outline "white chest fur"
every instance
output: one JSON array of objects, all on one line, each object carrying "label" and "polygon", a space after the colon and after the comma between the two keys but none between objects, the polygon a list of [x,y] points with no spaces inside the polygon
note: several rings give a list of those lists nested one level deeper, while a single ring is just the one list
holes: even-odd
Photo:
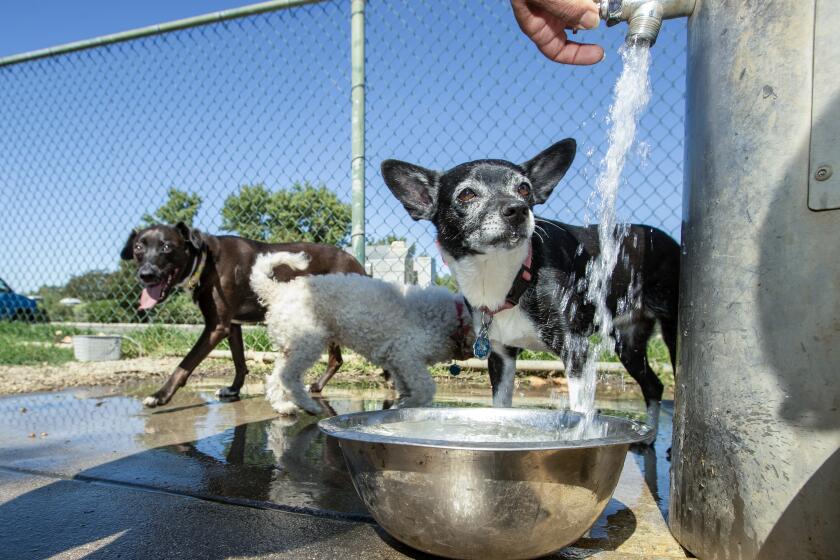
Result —
[{"label": "white chest fur", "polygon": [[541,339],[534,323],[518,305],[510,309],[499,312],[494,317],[489,332],[489,338],[494,342],[514,347],[540,351],[549,351]]},{"label": "white chest fur", "polygon": [[444,252],[444,257],[451,269],[461,291],[470,303],[476,308],[484,306],[490,309],[499,309],[504,303],[505,297],[528,254],[529,245],[524,243],[512,249],[498,249],[484,254],[467,256],[457,260],[452,258]]},{"label": "white chest fur", "polygon": [[[498,309],[504,304],[505,298],[528,253],[529,245],[523,244],[512,249],[501,249],[480,255],[469,256],[456,260],[444,254],[463,294],[474,308],[485,306],[490,309]],[[548,350],[541,340],[535,324],[519,306],[495,313],[489,332],[489,337],[493,343],[534,350]],[[474,312],[476,333],[480,327],[481,312]]]}]

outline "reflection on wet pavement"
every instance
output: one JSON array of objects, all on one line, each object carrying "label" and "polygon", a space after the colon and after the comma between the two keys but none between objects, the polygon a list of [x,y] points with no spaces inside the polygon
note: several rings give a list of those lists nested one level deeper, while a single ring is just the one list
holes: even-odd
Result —
[{"label": "reflection on wet pavement", "polygon": [[[221,501],[334,517],[370,520],[347,475],[339,447],[317,430],[317,418],[306,414],[293,419],[278,417],[261,395],[230,403],[219,403],[213,395],[214,387],[180,391],[169,407],[147,410],[140,403],[145,388],[127,394],[106,388],[0,398],[0,467],[81,480],[98,480]],[[671,425],[670,407],[664,406],[656,448],[631,452],[615,497],[587,536],[558,555],[563,558],[585,557],[594,550],[618,550],[630,539],[654,543],[660,537],[662,546],[650,551],[665,556],[680,551],[664,527],[668,494],[668,464],[664,453],[670,445]],[[322,402],[326,415],[381,409],[385,394],[335,390]],[[636,397],[631,401],[600,402],[603,412],[638,415],[642,405]],[[443,395],[436,401],[444,405],[487,406],[487,396]],[[551,406],[551,399],[518,398],[518,406]],[[664,531],[668,538],[655,534]]]}]

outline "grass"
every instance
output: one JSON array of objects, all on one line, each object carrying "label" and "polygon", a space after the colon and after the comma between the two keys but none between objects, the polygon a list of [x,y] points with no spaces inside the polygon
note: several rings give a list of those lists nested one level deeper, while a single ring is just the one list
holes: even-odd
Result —
[{"label": "grass", "polygon": [[75,334],[85,334],[81,329],[63,329],[56,334],[57,329],[50,325],[38,324],[34,325],[25,323],[2,321],[0,325],[0,364],[13,365],[54,365],[63,363],[73,360],[73,350],[68,348],[55,345],[63,336]]},{"label": "grass", "polygon": [[[670,356],[667,347],[661,337],[655,336],[648,342],[647,354],[650,361],[659,363],[670,364]],[[524,350],[519,357],[520,359],[541,360],[554,360],[558,358],[554,354],[547,352]],[[608,348],[604,348],[601,353],[598,360],[600,362],[609,362],[618,363],[619,359],[615,352]]]},{"label": "grass", "polygon": [[[64,337],[79,334],[93,334],[93,331],[63,326],[9,322],[0,322],[0,365],[25,365],[60,364],[74,359],[72,349],[55,345]],[[124,358],[147,357],[173,357],[184,356],[192,347],[199,335],[198,331],[163,325],[154,325],[144,328],[139,328],[123,334],[122,353]],[[271,351],[271,344],[264,327],[243,330],[246,350]],[[648,356],[655,370],[659,370],[656,364],[671,364],[668,350],[660,336],[652,337],[648,346]],[[361,373],[379,372],[379,368],[361,359],[346,360],[343,371]],[[520,355],[520,359],[539,360],[556,360],[556,356],[550,353],[524,350]],[[432,368],[432,373],[437,377],[449,377],[448,364],[441,364]],[[604,350],[598,360],[604,362],[618,362],[618,358],[613,351]],[[659,376],[667,386],[673,385],[673,376],[659,371]],[[224,350],[229,349],[227,340],[217,347]],[[324,368],[324,364],[317,364],[317,369],[319,374]],[[377,378],[371,381],[378,382]]]}]

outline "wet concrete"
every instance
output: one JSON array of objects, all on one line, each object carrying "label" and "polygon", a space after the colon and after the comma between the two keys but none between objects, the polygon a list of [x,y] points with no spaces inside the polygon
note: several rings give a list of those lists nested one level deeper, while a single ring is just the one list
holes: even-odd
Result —
[{"label": "wet concrete", "polygon": [[[189,544],[215,550],[199,556],[256,556],[335,558],[355,556],[389,558],[422,557],[389,539],[372,522],[352,486],[337,445],[317,431],[316,418],[307,415],[293,420],[278,417],[258,393],[233,403],[219,403],[213,395],[213,382],[180,391],[169,406],[153,410],[144,409],[140,401],[149,388],[81,390],[0,398],[0,525],[16,536],[4,551],[14,558],[43,557],[61,554],[71,557],[91,553],[126,557],[151,555],[133,548],[142,537],[158,539],[164,530],[166,546],[154,543],[155,555],[198,550]],[[664,454],[670,444],[670,407],[664,405],[656,447],[629,453],[615,497],[586,537],[554,556],[558,558],[620,558],[685,557],[665,527],[669,465]],[[325,415],[383,408],[384,393],[333,390],[322,401]],[[480,406],[490,404],[486,394],[440,394],[438,403]],[[641,415],[641,400],[632,399],[598,403],[605,411],[628,415]],[[516,401],[518,406],[551,406],[552,400],[523,394]],[[261,539],[259,547],[240,541],[244,538]],[[221,538],[241,531],[236,542]],[[323,547],[324,534],[332,544]]]}]

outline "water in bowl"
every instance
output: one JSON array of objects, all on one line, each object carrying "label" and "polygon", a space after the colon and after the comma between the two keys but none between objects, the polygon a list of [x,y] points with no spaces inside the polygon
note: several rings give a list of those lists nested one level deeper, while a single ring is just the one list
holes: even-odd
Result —
[{"label": "water in bowl", "polygon": [[376,424],[355,426],[355,431],[368,434],[412,440],[430,440],[451,443],[516,443],[521,444],[559,442],[576,442],[599,439],[607,436],[606,424],[595,422],[570,422],[564,419],[524,423],[507,419],[495,422],[479,422],[463,419],[459,420],[419,419]]}]

